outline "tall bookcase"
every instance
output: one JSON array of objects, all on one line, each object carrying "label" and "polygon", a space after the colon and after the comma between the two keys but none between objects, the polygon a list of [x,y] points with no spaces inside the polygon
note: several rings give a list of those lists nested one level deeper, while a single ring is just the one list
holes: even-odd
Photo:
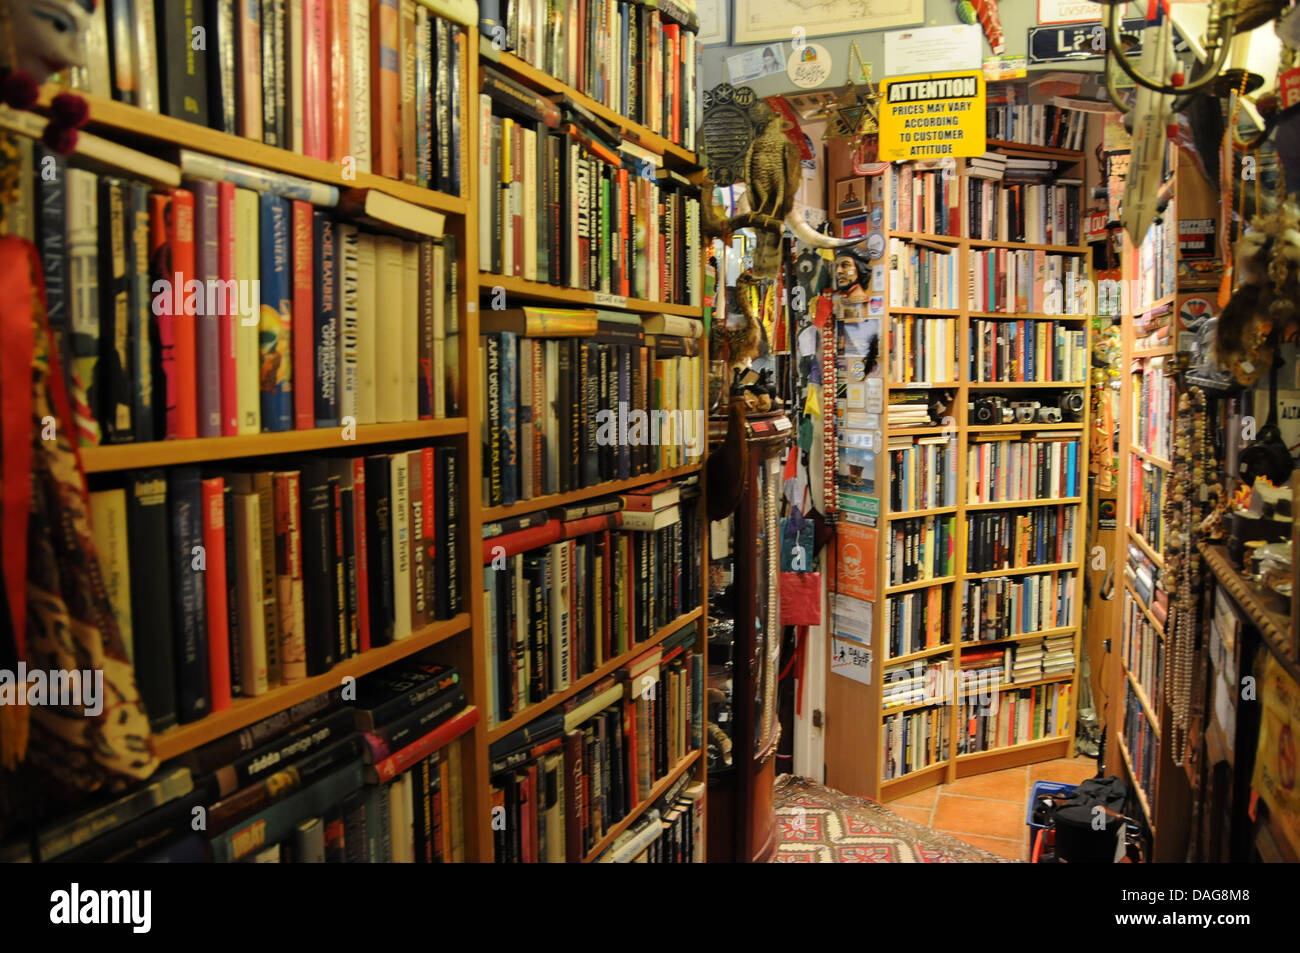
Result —
[{"label": "tall bookcase", "polygon": [[[487,746],[520,730],[548,712],[565,705],[688,626],[697,627],[695,651],[703,657],[707,649],[707,554],[701,554],[701,602],[655,631],[654,635],[607,661],[589,673],[489,729],[480,736],[478,794],[471,821],[486,852],[481,859],[491,859],[493,812]],[[480,57],[505,76],[541,96],[560,95],[619,131],[625,141],[660,158],[661,164],[698,184],[702,176],[696,154],[542,71],[514,53],[496,49],[486,38],[479,38]],[[646,316],[665,314],[703,320],[705,308],[664,300],[646,300],[491,273],[489,263],[478,261],[478,240],[468,242],[468,271],[478,286],[470,302],[488,302],[503,289],[508,307],[537,306],[611,309]],[[484,524],[626,492],[667,479],[698,475],[704,492],[698,510],[702,521],[707,510],[707,489],[703,487],[708,441],[698,462],[560,493],[537,496],[508,505],[484,505],[481,487],[482,464],[475,465],[469,488],[470,538],[481,539]],[[596,841],[583,860],[591,862],[631,826],[684,775],[700,781],[705,778],[705,762],[699,747],[680,758],[635,806]],[[488,694],[488,625],[481,598],[472,599],[475,690],[482,699]],[[484,590],[484,574],[493,570],[475,557],[469,575],[469,589],[477,595]],[[704,407],[705,377],[708,364],[708,334],[701,337],[701,378],[695,382],[700,396],[697,407]],[[472,403],[469,432],[478,434],[485,409]],[[487,134],[475,109],[471,137],[477,143]],[[696,261],[688,261],[703,288],[703,253]],[[470,184],[475,193],[483,187],[474,163]],[[471,393],[479,394],[478,368],[476,363]],[[696,843],[697,859],[704,855],[704,841]],[[699,535],[707,546],[707,531]]]},{"label": "tall bookcase", "polygon": [[[621,131],[628,141],[663,158],[663,164],[698,184],[703,178],[695,153],[618,114],[509,53],[496,51],[474,28],[460,24],[461,46],[457,138],[451,148],[462,157],[461,194],[448,194],[293,152],[95,95],[84,95],[89,105],[88,132],[173,161],[182,147],[346,189],[370,189],[445,214],[445,233],[456,238],[460,334],[458,416],[435,420],[359,426],[345,435],[339,428],[101,446],[80,451],[90,478],[132,469],[224,462],[254,464],[274,457],[291,465],[294,454],[343,449],[370,452],[407,450],[432,444],[458,447],[464,480],[447,490],[458,495],[462,613],[421,628],[409,637],[343,661],[324,674],[287,684],[257,697],[236,699],[229,709],[154,735],[158,760],[167,761],[376,670],[418,655],[459,666],[470,706],[481,707],[487,696],[487,660],[484,647],[483,566],[479,558],[484,523],[625,491],[672,477],[698,473],[702,485],[705,461],[507,506],[483,505],[479,348],[479,302],[504,287],[512,306],[534,304],[612,308],[644,316],[664,314],[703,319],[704,307],[626,298],[481,272],[478,257],[478,224],[477,115],[480,55],[523,85],[543,95],[562,94]],[[488,758],[489,744],[568,700],[688,625],[699,626],[698,652],[705,652],[706,610],[704,600],[647,640],[546,700],[491,730],[482,716],[462,740],[465,852],[467,861],[492,861],[493,837]],[[593,860],[684,775],[704,779],[704,761],[698,748],[680,759],[628,816],[610,828],[584,859]],[[44,111],[64,88],[51,82],[42,89],[37,108]],[[699,385],[702,409],[708,359],[705,333]],[[707,558],[701,558],[700,592],[707,593]],[[703,289],[703,258],[694,263]]]},{"label": "tall bookcase", "polygon": [[[951,204],[959,224],[946,235],[894,228],[901,181],[899,164],[883,172],[870,200],[883,205],[884,255],[871,263],[885,270],[881,305],[874,308],[870,297],[862,306],[865,319],[879,321],[879,406],[871,405],[874,384],[867,380],[868,417],[879,409],[875,431],[874,492],[864,489],[857,503],[841,491],[837,529],[840,560],[852,569],[849,546],[870,549],[875,562],[843,611],[869,614],[869,674],[864,680],[836,675],[832,648],[826,699],[826,784],[841,790],[886,801],[965,776],[1070,755],[1072,748],[1081,631],[1084,507],[1087,467],[1087,408],[1066,422],[970,423],[968,406],[989,394],[1045,403],[1064,392],[1083,392],[1087,374],[1088,325],[1085,313],[1056,313],[1044,303],[1035,310],[985,311],[976,306],[974,267],[987,264],[982,254],[1002,251],[1061,256],[1078,261],[1080,278],[1087,278],[1087,251],[1080,232],[1078,245],[1025,243],[969,237],[969,162],[960,159],[948,172],[957,188]],[[977,677],[978,650],[1017,648],[1066,637],[1075,663],[1069,671],[1011,683],[1005,675],[998,686],[976,682],[1001,710],[1019,690],[1065,688],[1057,730],[1024,742],[963,751],[958,738],[963,680]],[[988,382],[971,363],[975,337],[994,320],[1023,322],[1019,327],[1047,328],[1080,335],[1082,369],[1046,381]],[[1072,437],[1075,444],[1069,493],[1030,489],[1031,500],[1011,491],[992,502],[980,502],[967,456],[982,444],[1028,441],[1032,447]],[[1068,557],[1014,568],[967,569],[977,541],[966,526],[994,514],[1027,514],[1072,511]],[[997,580],[1020,582],[1032,575],[1052,580],[1058,592],[1072,585],[1073,597],[1048,623],[986,640],[963,640],[963,619],[973,587]],[[928,520],[948,522],[952,569],[910,581],[891,582],[888,559],[894,534]],[[918,455],[932,438],[941,438],[952,497],[892,506],[898,481],[891,471],[891,447]],[[896,306],[899,260],[918,248],[944,257],[952,271],[950,308]],[[890,614],[904,611],[897,598],[936,591],[927,612],[944,603],[946,618],[933,626],[925,646],[891,657],[886,602],[895,602]],[[891,718],[931,712],[929,762],[910,769],[887,763]],[[920,391],[953,395],[944,415],[931,425],[889,427],[890,398]],[[1004,155],[1056,161],[1058,174],[1082,177],[1083,152],[990,140],[987,149]],[[941,359],[920,375],[896,356],[917,343],[909,338],[923,320],[946,322],[936,344]],[[901,666],[920,679],[939,677],[935,691],[921,701],[885,708],[885,698]],[[834,623],[838,596],[832,591],[830,607]],[[1030,282],[1041,285],[1043,274],[1030,273]],[[942,379],[928,379],[939,363]]]}]

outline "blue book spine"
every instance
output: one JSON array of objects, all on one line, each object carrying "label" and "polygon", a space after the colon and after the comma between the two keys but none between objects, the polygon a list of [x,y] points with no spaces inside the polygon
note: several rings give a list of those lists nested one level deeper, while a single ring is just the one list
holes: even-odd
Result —
[{"label": "blue book spine", "polygon": [[200,474],[197,467],[179,467],[170,471],[167,497],[170,510],[170,531],[174,571],[172,588],[174,657],[179,721],[183,723],[194,721],[208,714],[210,709],[204,566],[200,556],[203,539],[203,523]]},{"label": "blue book spine", "polygon": [[517,335],[512,332],[501,332],[501,367],[502,459],[503,504],[508,505],[517,502],[519,465],[518,454],[518,431],[519,423],[517,385],[518,380]]},{"label": "blue book spine", "polygon": [[262,428],[264,432],[281,432],[293,429],[291,346],[291,271],[289,256],[289,205],[287,199],[266,192],[259,194],[260,260],[259,384],[261,399]]},{"label": "blue book spine", "polygon": [[313,349],[315,363],[314,382],[314,405],[315,423],[317,427],[333,427],[338,425],[337,342],[338,261],[335,223],[328,214],[317,210],[314,214],[313,235],[313,260],[319,263],[314,275],[313,302],[315,310],[315,341]]}]

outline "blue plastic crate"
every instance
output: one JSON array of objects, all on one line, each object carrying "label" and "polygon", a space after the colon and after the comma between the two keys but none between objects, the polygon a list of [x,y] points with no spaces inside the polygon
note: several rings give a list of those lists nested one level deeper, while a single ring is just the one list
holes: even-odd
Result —
[{"label": "blue plastic crate", "polygon": [[1041,780],[1035,783],[1031,791],[1027,811],[1026,822],[1028,827],[1032,829],[1045,827],[1044,825],[1033,823],[1033,811],[1040,794],[1068,794],[1074,791],[1077,785],[1059,782]]}]

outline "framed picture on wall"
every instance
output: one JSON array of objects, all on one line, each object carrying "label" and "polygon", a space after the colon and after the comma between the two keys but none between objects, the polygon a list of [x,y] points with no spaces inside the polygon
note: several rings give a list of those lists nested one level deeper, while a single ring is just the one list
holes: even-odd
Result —
[{"label": "framed picture on wall", "polygon": [[870,231],[870,215],[861,215],[841,220],[841,238],[855,238],[867,235]]},{"label": "framed picture on wall", "polygon": [[853,176],[836,180],[832,195],[831,212],[838,217],[843,217],[848,214],[862,210],[865,206],[867,185],[860,177]]},{"label": "framed picture on wall", "polygon": [[796,0],[734,0],[733,44],[742,44],[794,39],[792,28],[795,24],[802,28],[804,38],[863,32],[864,18],[868,18],[872,31],[925,23],[925,0],[874,0],[869,5],[853,0],[828,0],[814,5]]},{"label": "framed picture on wall", "polygon": [[726,44],[729,40],[729,14],[730,0],[697,0],[696,8],[700,24],[698,43],[702,46]]}]

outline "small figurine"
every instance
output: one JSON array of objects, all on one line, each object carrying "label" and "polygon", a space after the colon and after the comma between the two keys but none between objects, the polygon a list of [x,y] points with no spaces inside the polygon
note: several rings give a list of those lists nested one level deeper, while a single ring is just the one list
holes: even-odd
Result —
[{"label": "small figurine", "polygon": [[[0,68],[0,102],[15,109],[29,110],[38,100],[40,86],[54,75],[74,66],[84,66],[86,62],[85,38],[98,0],[0,0],[0,55],[11,51],[13,61]],[[67,154],[75,148],[78,130],[88,119],[88,108],[83,97],[70,93],[59,93],[51,102],[52,116],[42,136],[42,142],[52,150]]]}]

